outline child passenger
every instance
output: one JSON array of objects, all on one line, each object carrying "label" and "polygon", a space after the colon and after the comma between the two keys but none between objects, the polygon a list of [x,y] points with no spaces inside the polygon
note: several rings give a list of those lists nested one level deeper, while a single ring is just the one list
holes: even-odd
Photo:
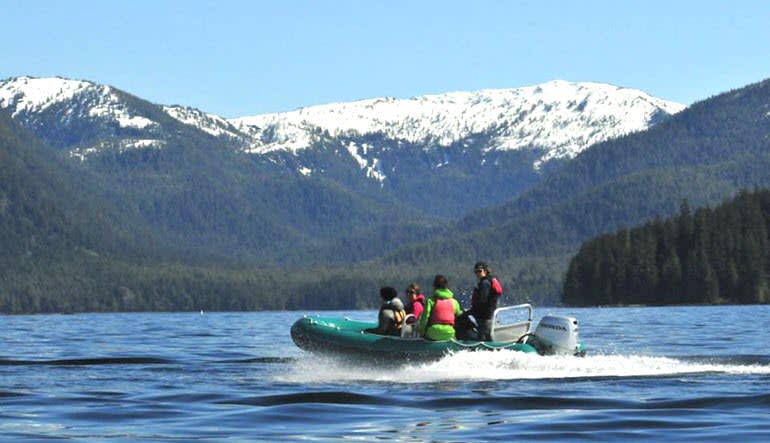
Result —
[{"label": "child passenger", "polygon": [[421,314],[424,310],[425,306],[425,295],[421,293],[419,285],[416,283],[410,283],[406,290],[406,294],[409,304],[406,309],[406,314],[412,314],[415,316],[409,319],[409,323],[413,323],[419,320]]}]

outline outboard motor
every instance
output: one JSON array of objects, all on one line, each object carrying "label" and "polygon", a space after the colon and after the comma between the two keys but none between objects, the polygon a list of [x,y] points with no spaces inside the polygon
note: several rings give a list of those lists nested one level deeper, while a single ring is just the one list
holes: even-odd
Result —
[{"label": "outboard motor", "polygon": [[540,320],[535,331],[535,335],[539,346],[540,353],[545,355],[560,354],[583,356],[585,352],[582,344],[579,340],[578,331],[578,323],[577,319],[570,317],[547,315]]}]

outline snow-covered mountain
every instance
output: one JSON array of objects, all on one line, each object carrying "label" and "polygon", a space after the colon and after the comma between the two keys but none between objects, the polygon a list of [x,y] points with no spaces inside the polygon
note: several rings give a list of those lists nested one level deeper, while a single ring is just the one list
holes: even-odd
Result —
[{"label": "snow-covered mountain", "polygon": [[106,85],[99,85],[91,82],[58,78],[42,78],[21,77],[0,82],[0,107],[10,109],[14,118],[33,120],[45,111],[65,105],[66,107],[59,115],[63,124],[78,119],[100,118],[107,119],[124,128],[145,129],[153,127],[156,123],[146,118],[132,114],[124,101],[118,95],[118,90]]},{"label": "snow-covered mountain", "polygon": [[642,130],[683,109],[683,105],[658,99],[641,91],[596,83],[572,83],[564,81],[552,81],[541,85],[510,89],[487,90],[429,95],[408,99],[380,98],[347,103],[338,103],[304,108],[291,112],[261,115],[235,119],[231,122],[242,131],[250,134],[258,142],[249,147],[252,152],[261,153],[277,150],[297,151],[311,146],[319,129],[333,136],[384,134],[387,138],[433,147],[447,146],[481,135],[490,137],[484,151],[499,151],[539,148],[546,150],[536,165],[556,158],[572,158],[590,145],[625,134]]},{"label": "snow-covered mountain", "polygon": [[250,257],[292,261],[310,247],[331,251],[318,260],[327,261],[339,247],[350,251],[359,259],[368,259],[425,238],[474,210],[511,201],[536,186],[562,165],[594,143],[650,127],[684,108],[637,91],[603,84],[556,81],[524,88],[429,95],[408,99],[382,98],[309,107],[290,112],[229,119],[186,106],[155,104],[116,88],[83,80],[19,77],[0,81],[0,109],[54,148],[67,152],[99,187],[97,193],[126,210],[126,219],[143,220],[153,232],[173,243],[192,238],[191,248],[209,249],[228,256],[232,250]]},{"label": "snow-covered mountain", "polygon": [[73,157],[84,159],[91,155],[109,150],[158,149],[165,145],[162,126],[153,115],[152,111],[139,100],[116,88],[87,81],[67,79],[57,77],[49,78],[17,77],[0,82],[0,107],[10,112],[12,117],[52,145],[67,149]]},{"label": "snow-covered mountain", "polygon": [[[381,181],[388,177],[376,151],[357,139],[376,134],[383,145],[397,148],[403,141],[430,150],[457,144],[470,145],[480,138],[484,139],[482,153],[534,149],[540,152],[533,163],[535,170],[550,160],[571,158],[592,144],[646,128],[683,109],[683,105],[655,98],[641,91],[597,83],[575,83],[555,81],[529,87],[429,95],[407,99],[381,98],[309,107],[290,112],[260,115],[229,120],[197,109],[181,106],[139,106],[132,96],[113,87],[85,81],[60,78],[17,77],[0,82],[0,107],[8,110],[26,126],[39,131],[48,125],[48,141],[67,148],[81,158],[108,149],[161,148],[165,142],[162,114],[227,142],[237,149],[259,155],[280,152],[300,155],[300,151],[310,148],[323,137],[344,139],[349,154],[367,175]],[[298,165],[297,171],[306,174],[313,172],[313,165]]]}]

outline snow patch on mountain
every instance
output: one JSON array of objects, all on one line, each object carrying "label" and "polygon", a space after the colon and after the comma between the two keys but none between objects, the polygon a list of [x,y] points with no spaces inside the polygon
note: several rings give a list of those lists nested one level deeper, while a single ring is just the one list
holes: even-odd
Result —
[{"label": "snow patch on mountain", "polygon": [[91,107],[87,114],[92,117],[101,118],[116,121],[120,127],[126,128],[147,129],[157,126],[157,123],[147,118],[141,116],[131,115],[124,105],[108,86],[103,86],[103,93],[95,106]]},{"label": "snow patch on mountain", "polygon": [[249,153],[256,154],[262,154],[274,151],[286,151],[295,153],[299,150],[312,146],[318,139],[317,133],[318,127],[305,121],[284,121],[279,119],[273,122],[268,127],[262,126],[238,119],[228,120],[242,132],[249,135],[252,141],[244,150]]},{"label": "snow patch on mountain", "polygon": [[158,149],[162,148],[167,143],[163,140],[153,139],[144,139],[128,138],[114,141],[103,141],[91,146],[74,148],[69,151],[69,156],[84,161],[91,155],[97,154],[109,150],[116,150],[121,153],[128,150],[153,148]]},{"label": "snow patch on mountain", "polygon": [[232,124],[222,117],[204,112],[194,108],[174,105],[175,106],[163,106],[163,110],[169,115],[182,123],[193,126],[216,137],[222,137],[222,136],[239,139],[244,137]]},{"label": "snow patch on mountain", "polygon": [[93,85],[84,81],[70,80],[59,78],[41,78],[21,77],[16,79],[0,82],[0,107],[13,109],[12,116],[15,117],[20,113],[24,112],[28,113],[39,112],[54,104],[73,99],[78,94]]},{"label": "snow patch on mountain", "polygon": [[305,176],[309,176],[311,175],[313,171],[309,168],[305,166],[302,166],[298,168],[298,172],[303,175]]},{"label": "snow patch on mountain", "polygon": [[360,146],[353,142],[349,142],[347,149],[350,154],[359,165],[360,169],[364,170],[367,177],[377,180],[382,184],[386,178],[386,177],[381,168],[381,161],[377,158],[367,159],[368,150],[372,147],[365,143]]}]

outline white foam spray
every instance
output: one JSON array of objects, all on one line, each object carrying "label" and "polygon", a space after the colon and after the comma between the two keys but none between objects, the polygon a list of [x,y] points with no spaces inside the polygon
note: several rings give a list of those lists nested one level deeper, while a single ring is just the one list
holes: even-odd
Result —
[{"label": "white foam spray", "polygon": [[494,352],[473,352],[465,351],[452,354],[433,362],[409,363],[385,368],[362,360],[318,356],[306,354],[294,361],[286,371],[274,377],[276,381],[307,384],[373,382],[406,383],[427,383],[447,381],[480,381],[593,378],[616,377],[642,377],[671,376],[687,374],[770,375],[770,364],[746,364],[716,363],[705,361],[686,361],[670,357],[626,355],[594,355],[581,358],[569,356],[542,356],[512,351],[502,350]]}]

